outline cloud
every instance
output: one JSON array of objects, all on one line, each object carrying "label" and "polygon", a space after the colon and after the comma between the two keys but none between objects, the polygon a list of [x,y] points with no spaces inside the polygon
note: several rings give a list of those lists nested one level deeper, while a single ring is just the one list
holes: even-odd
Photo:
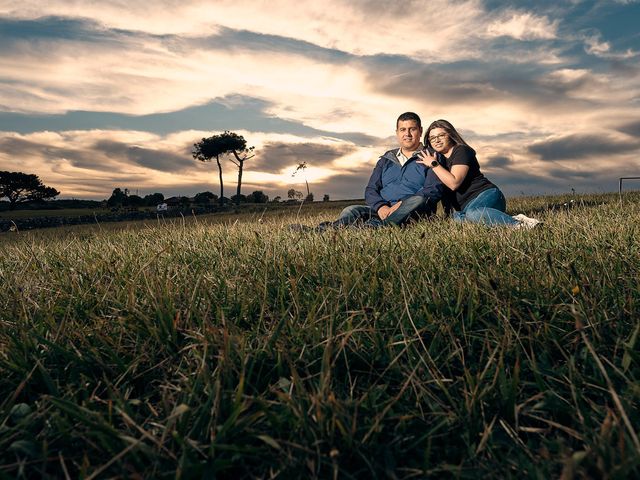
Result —
[{"label": "cloud", "polygon": [[279,172],[284,168],[306,162],[310,165],[328,166],[335,160],[341,157],[354,152],[356,149],[355,145],[343,144],[332,145],[326,144],[320,144],[307,142],[294,144],[282,142],[270,142],[263,145],[253,162],[253,168],[264,172],[275,173]]},{"label": "cloud", "polygon": [[551,21],[545,16],[538,16],[530,12],[507,10],[499,18],[492,22],[487,26],[486,35],[489,37],[499,37],[504,36],[511,37],[518,40],[546,40],[557,38],[558,20]]},{"label": "cloud", "polygon": [[[45,49],[32,47],[8,51],[1,62],[5,79],[0,84],[0,105],[15,112],[0,113],[0,129],[24,132],[51,129],[99,128],[104,129],[130,128],[164,133],[189,129],[246,129],[309,135],[324,134],[353,141],[361,145],[373,145],[393,132],[392,121],[403,110],[418,110],[425,118],[456,117],[474,130],[480,122],[502,131],[506,128],[529,128],[553,109],[559,124],[567,114],[594,108],[594,103],[602,99],[602,85],[621,102],[638,94],[637,74],[624,79],[610,75],[586,73],[571,81],[552,72],[571,69],[553,68],[537,57],[540,47],[494,47],[481,38],[477,47],[483,49],[482,59],[448,63],[446,56],[430,62],[403,47],[397,51],[403,54],[362,55],[272,33],[218,26],[205,35],[154,34],[142,31],[107,29],[110,21],[107,17],[105,25],[89,21],[70,23],[70,40],[57,33]],[[55,26],[55,19],[35,20],[34,31],[41,21],[47,28]],[[81,41],[85,33],[91,38],[107,37],[106,43]],[[464,59],[468,52],[457,47],[449,50]],[[475,21],[483,16],[478,4],[473,4]],[[459,18],[461,27],[468,17]],[[391,16],[399,13],[391,7]]]},{"label": "cloud", "polygon": [[622,125],[618,127],[618,131],[637,137],[640,137],[640,120],[636,120]]},{"label": "cloud", "polygon": [[634,51],[630,48],[621,53],[616,53],[611,51],[611,46],[609,42],[603,41],[599,32],[584,36],[584,48],[587,53],[601,58],[623,60],[633,58],[639,55],[639,52]]},{"label": "cloud", "polygon": [[511,164],[512,160],[510,157],[502,155],[493,155],[487,157],[483,165],[489,168],[502,168],[507,166]]},{"label": "cloud", "polygon": [[20,133],[29,133],[47,130],[60,131],[86,129],[127,129],[165,134],[187,130],[207,128],[214,132],[241,129],[275,133],[289,133],[312,136],[321,135],[347,140],[362,145],[376,145],[381,139],[359,132],[335,132],[316,129],[294,121],[281,119],[267,113],[273,104],[264,100],[240,95],[231,95],[210,102],[176,111],[144,115],[131,115],[107,112],[72,111],[61,114],[44,115],[9,112],[0,112],[0,131],[10,131]]},{"label": "cloud", "polygon": [[640,148],[640,140],[636,139],[632,140],[611,138],[603,134],[595,135],[589,135],[573,134],[536,142],[528,147],[528,151],[538,156],[543,160],[582,160],[586,157],[597,156],[603,156],[631,152]]},{"label": "cloud", "polygon": [[[155,191],[157,187],[172,185],[178,187],[188,185],[194,177],[207,170],[205,166],[199,164],[184,154],[185,142],[181,139],[164,138],[141,132],[103,131],[72,131],[59,133],[41,132],[25,135],[0,133],[0,169],[14,168],[18,159],[21,171],[38,174],[46,184],[50,184],[59,189],[65,198],[89,195],[93,198],[102,198],[115,187],[124,187],[132,190],[149,188]],[[175,166],[172,162],[177,162],[181,167]]]},{"label": "cloud", "polygon": [[[530,172],[507,170],[501,170],[489,176],[489,180],[498,186],[507,197],[522,194],[529,195],[536,194],[542,189],[550,193],[554,193],[566,191],[566,186],[562,182],[555,179],[550,180],[547,176],[539,175]],[[509,210],[509,202],[507,202],[507,207]]]},{"label": "cloud", "polygon": [[[300,2],[293,7],[290,0],[273,0],[269,2],[257,2],[237,0],[218,0],[214,2],[195,0],[180,2],[172,0],[156,0],[139,4],[129,2],[124,9],[120,1],[95,2],[91,0],[79,0],[71,4],[63,0],[51,0],[44,4],[36,0],[7,0],[0,9],[0,13],[22,19],[67,15],[91,19],[109,28],[123,30],[135,30],[157,35],[169,34],[173,35],[192,36],[194,32],[210,32],[215,34],[222,28],[260,32],[269,35],[280,35],[285,31],[289,37],[327,48],[363,55],[405,50],[407,45],[416,45],[412,50],[416,56],[445,51],[445,46],[458,44],[459,48],[472,43],[468,40],[470,29],[460,28],[460,24],[473,25],[484,13],[481,0],[434,0],[427,3],[417,0],[410,0],[401,4],[376,0],[358,0],[354,1],[328,0],[322,3]],[[437,35],[433,34],[434,27],[424,20],[438,18]],[[402,28],[394,29],[394,35],[380,34],[400,23]]]},{"label": "cloud", "polygon": [[[48,42],[46,50],[34,40],[27,48],[10,50],[2,59],[3,79],[0,83],[0,106],[15,113],[61,115],[73,111],[93,122],[113,120],[110,128],[137,120],[148,125],[160,124],[158,128],[166,128],[171,119],[160,116],[168,112],[201,113],[184,111],[198,105],[210,104],[213,98],[250,97],[271,107],[261,110],[263,118],[301,123],[313,129],[346,133],[353,131],[353,119],[372,126],[382,125],[378,111],[386,107],[384,99],[372,97],[364,75],[355,62],[345,60],[345,55],[327,53],[321,62],[315,55],[319,49],[297,41],[223,29],[219,35],[206,37],[208,48],[202,46],[203,38],[113,31],[122,43],[115,48],[109,44],[75,41],[85,30],[70,34],[70,38]],[[270,38],[271,45],[279,42],[278,48],[270,48],[268,44],[260,50],[258,38]],[[89,112],[104,112],[102,119],[92,118]],[[248,45],[244,46],[235,40],[248,37]],[[71,117],[53,120],[75,121]],[[36,119],[42,124],[50,118]],[[226,48],[230,43],[237,46],[232,49]],[[108,118],[109,114],[121,116]]]},{"label": "cloud", "polygon": [[103,153],[110,158],[116,158],[144,167],[164,172],[178,172],[190,169],[193,165],[193,161],[187,149],[180,153],[176,153],[143,147],[110,140],[99,140],[92,146],[92,150]]},{"label": "cloud", "polygon": [[363,167],[361,171],[347,171],[339,173],[327,180],[311,184],[310,188],[313,192],[317,192],[316,197],[319,200],[323,194],[329,194],[331,199],[364,199],[364,191],[370,177],[372,169]]}]

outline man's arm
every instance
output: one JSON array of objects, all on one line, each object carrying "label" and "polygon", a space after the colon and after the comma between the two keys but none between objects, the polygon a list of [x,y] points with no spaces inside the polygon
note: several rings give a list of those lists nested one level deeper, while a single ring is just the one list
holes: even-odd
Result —
[{"label": "man's arm", "polygon": [[429,168],[425,177],[425,182],[423,188],[416,192],[416,195],[421,195],[428,198],[430,202],[434,205],[443,198],[444,190],[445,187],[442,182],[433,171],[433,169]]},{"label": "man's arm", "polygon": [[365,202],[373,211],[377,212],[382,206],[389,206],[389,203],[380,194],[382,187],[382,174],[385,160],[382,156],[378,161],[374,169],[365,189]]}]

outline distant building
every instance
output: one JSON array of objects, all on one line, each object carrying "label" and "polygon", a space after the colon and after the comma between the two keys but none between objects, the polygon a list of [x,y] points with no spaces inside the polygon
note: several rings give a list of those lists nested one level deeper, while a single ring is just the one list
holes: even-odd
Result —
[{"label": "distant building", "polygon": [[181,209],[190,207],[192,203],[192,199],[188,197],[184,196],[176,196],[165,199],[164,202],[167,206],[168,211]]}]

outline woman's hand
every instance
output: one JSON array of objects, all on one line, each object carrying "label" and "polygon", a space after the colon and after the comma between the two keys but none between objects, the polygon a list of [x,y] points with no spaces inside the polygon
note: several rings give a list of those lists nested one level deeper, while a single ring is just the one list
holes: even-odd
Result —
[{"label": "woman's hand", "polygon": [[423,165],[428,168],[431,168],[431,164],[435,159],[437,162],[437,157],[435,152],[432,154],[427,151],[427,150],[423,150],[418,153],[420,160],[416,160],[416,163],[424,164]]}]

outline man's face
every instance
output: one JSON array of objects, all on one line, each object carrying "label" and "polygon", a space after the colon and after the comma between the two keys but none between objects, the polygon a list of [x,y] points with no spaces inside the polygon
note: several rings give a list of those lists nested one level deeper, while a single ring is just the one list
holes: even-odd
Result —
[{"label": "man's face", "polygon": [[418,149],[421,141],[422,129],[415,120],[400,120],[398,123],[396,133],[399,145],[406,151],[414,151]]}]

